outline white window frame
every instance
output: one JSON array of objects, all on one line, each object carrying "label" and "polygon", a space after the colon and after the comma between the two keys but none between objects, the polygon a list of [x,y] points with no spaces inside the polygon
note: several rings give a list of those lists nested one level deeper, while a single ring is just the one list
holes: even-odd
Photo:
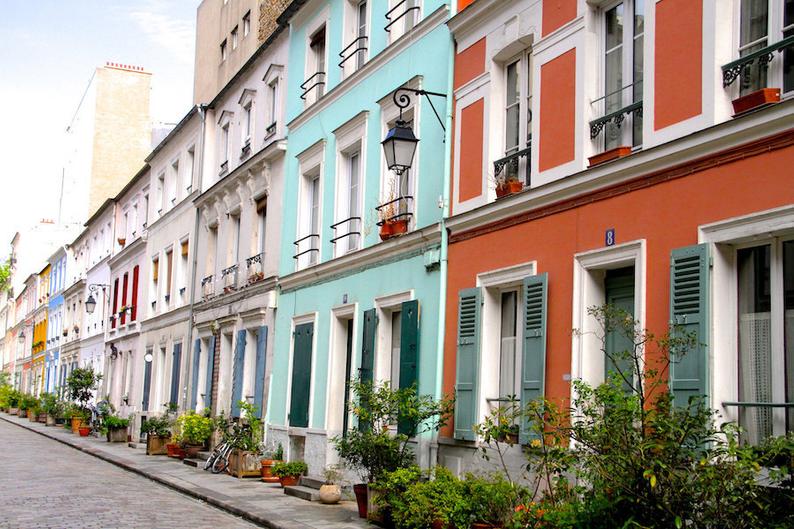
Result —
[{"label": "white window frame", "polygon": [[[369,113],[364,111],[334,131],[336,147],[335,215],[334,224],[350,217],[350,177],[351,173],[350,158],[352,154],[358,153],[358,175],[357,206],[359,221],[355,222],[351,221],[338,227],[334,232],[334,238],[354,230],[359,232],[359,236],[352,236],[341,239],[334,244],[334,256],[338,257],[352,251],[360,249],[363,245],[364,206],[363,199],[365,195],[366,173],[367,124]],[[350,247],[351,237],[355,237],[355,247]]]},{"label": "white window frame", "polygon": [[[769,0],[768,7],[767,34],[763,47],[782,41],[786,30],[783,25],[785,21],[784,18],[785,0]],[[781,52],[774,52],[772,61],[767,66],[766,88],[780,87],[782,93],[790,95],[794,92],[794,82],[789,91],[785,93],[783,70],[784,63],[782,49]],[[736,60],[740,58],[742,48],[752,47],[753,43],[749,43],[743,46],[741,44],[741,17],[743,0],[737,0],[734,5],[734,18],[735,22],[733,56]],[[741,74],[732,87],[732,98],[738,98],[741,92]],[[794,33],[794,21],[787,28]],[[760,39],[754,43],[756,44],[760,43]]]},{"label": "white window frame", "polygon": [[283,66],[279,65],[271,65],[262,79],[267,88],[266,93],[266,104],[268,109],[267,126],[265,133],[265,139],[270,138],[278,132],[281,103],[281,84],[282,80]]},{"label": "white window frame", "polygon": [[[341,78],[344,79],[357,71],[365,64],[369,57],[369,44],[372,32],[371,23],[371,5],[373,0],[345,0],[344,5],[344,27],[342,48],[351,47],[346,52],[348,57],[341,67]],[[360,18],[360,7],[362,3],[366,3],[365,12],[365,20],[362,22]],[[356,40],[363,36],[367,38],[362,42]],[[367,50],[353,51],[361,47]],[[365,34],[361,35],[362,24]]]},{"label": "white window frame", "polygon": [[185,192],[188,196],[192,191],[195,172],[195,164],[196,160],[195,153],[196,148],[195,144],[194,144],[187,148],[187,166],[188,164],[185,180]]},{"label": "white window frame", "polygon": [[222,63],[226,61],[228,57],[228,49],[227,40],[225,39],[221,42],[220,47],[220,52],[221,60],[220,62]]},{"label": "white window frame", "polygon": [[[408,15],[397,21],[389,28],[387,40],[388,44],[392,44],[398,40],[404,35],[408,33],[419,25],[423,18],[424,12],[423,0],[406,0],[406,3],[395,11],[392,16],[392,21],[397,16],[404,12],[404,10],[411,2],[419,8]],[[399,4],[401,0],[388,0],[388,11],[393,9]],[[388,20],[384,25],[389,24]]]},{"label": "white window frame", "polygon": [[219,165],[219,174],[224,175],[230,171],[229,162],[231,156],[232,142],[232,123],[234,114],[228,110],[224,110],[219,117],[218,124],[220,131],[218,138],[218,149],[220,162]]},{"label": "white window frame", "polygon": [[238,26],[236,26],[232,29],[231,34],[231,48],[232,50],[236,50],[238,46],[239,42],[238,32],[239,32]]},{"label": "white window frame", "polygon": [[168,169],[171,174],[171,178],[168,180],[172,180],[173,184],[171,187],[170,202],[173,206],[175,204],[178,198],[178,194],[179,190],[178,182],[180,182],[180,158],[178,155],[172,159],[169,165],[169,169]]},{"label": "white window frame", "polygon": [[[506,157],[531,147],[531,138],[532,98],[533,94],[532,85],[532,73],[534,68],[531,49],[526,49],[503,62],[501,70],[501,80],[500,102],[502,130],[501,141],[501,153],[497,158]],[[507,109],[508,67],[517,63],[517,74],[519,78],[518,111],[518,144],[508,149],[507,140]],[[519,159],[517,176],[528,187],[530,183],[530,177],[531,157],[524,156]],[[506,166],[498,176],[505,176],[507,170]]]},{"label": "white window frame", "polygon": [[[329,53],[329,37],[330,11],[327,7],[313,22],[306,27],[304,71],[303,79],[301,83],[308,81],[310,77],[322,71],[325,75],[319,76],[306,86],[307,88],[316,82],[321,81],[325,84],[316,86],[306,93],[303,106],[308,107],[314,103],[328,91]],[[325,32],[324,56],[319,58],[312,48],[311,44],[315,37],[321,30]]]},{"label": "white window frame", "polygon": [[309,252],[296,259],[296,271],[317,264],[321,261],[322,238],[323,200],[325,141],[320,141],[302,153],[298,155],[299,167],[299,202],[296,235],[296,241],[312,233],[311,218],[312,201],[311,192],[311,187],[313,178],[319,178],[319,186],[317,230],[318,237],[303,241],[298,251],[304,251],[316,243],[317,252]]},{"label": "white window frame", "polygon": [[[359,349],[359,343],[358,339],[360,322],[358,302],[332,307],[331,312],[331,327],[329,331],[329,343],[331,344],[327,379],[326,383],[328,398],[326,409],[325,423],[328,435],[337,435],[342,433],[344,421],[344,393],[347,380],[345,380],[347,344],[347,322],[352,319],[353,323],[351,366],[351,377],[357,374],[355,366],[361,364],[356,354]],[[348,423],[349,427],[353,424],[352,420],[353,416],[352,411],[348,409]]]},{"label": "white window frame", "polygon": [[401,292],[374,298],[374,306],[378,320],[374,364],[374,379],[380,383],[391,381],[393,374],[392,370],[393,358],[391,344],[392,328],[391,319],[394,312],[402,311],[402,303],[416,299],[415,292],[413,289]]},{"label": "white window frame", "polygon": [[241,111],[240,129],[241,131],[241,149],[244,155],[253,142],[253,138],[255,133],[256,111],[255,105],[256,95],[256,91],[249,89],[244,89],[238,101]]},{"label": "white window frame", "polygon": [[247,37],[250,32],[251,18],[251,12],[250,10],[242,17],[243,27],[243,38]]}]

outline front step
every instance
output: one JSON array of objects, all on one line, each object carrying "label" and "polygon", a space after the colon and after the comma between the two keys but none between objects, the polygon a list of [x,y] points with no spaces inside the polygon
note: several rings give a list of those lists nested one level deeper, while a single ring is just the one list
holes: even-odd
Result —
[{"label": "front step", "polygon": [[301,476],[300,485],[317,490],[319,490],[321,486],[325,484],[325,480],[321,478],[317,477],[307,476]]},{"label": "front step", "polygon": [[284,487],[284,493],[288,495],[292,496],[308,501],[319,501],[319,491],[316,489],[300,485],[295,486],[290,486]]},{"label": "front step", "polygon": [[184,464],[193,467],[199,468],[200,466],[202,467],[206,460],[204,460],[196,458],[186,458],[182,460]]},{"label": "front step", "polygon": [[209,459],[212,453],[211,451],[199,451],[196,457],[205,461]]},{"label": "front step", "polygon": [[146,443],[127,442],[128,447],[136,449],[146,449]]}]

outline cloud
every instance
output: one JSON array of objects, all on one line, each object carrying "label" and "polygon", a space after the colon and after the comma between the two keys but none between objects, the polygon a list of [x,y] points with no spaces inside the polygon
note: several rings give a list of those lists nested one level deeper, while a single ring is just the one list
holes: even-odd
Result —
[{"label": "cloud", "polygon": [[193,19],[184,19],[176,18],[168,12],[168,2],[149,0],[137,7],[127,11],[127,16],[155,43],[171,53],[181,62],[192,66],[194,58],[194,40],[195,36]]}]

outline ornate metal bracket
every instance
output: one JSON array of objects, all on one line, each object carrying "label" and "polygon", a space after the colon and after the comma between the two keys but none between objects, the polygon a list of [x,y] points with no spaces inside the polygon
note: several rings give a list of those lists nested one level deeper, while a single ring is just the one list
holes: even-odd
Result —
[{"label": "ornate metal bracket", "polygon": [[615,126],[620,127],[628,114],[634,114],[635,116],[642,117],[643,113],[643,102],[641,100],[590,122],[590,133],[591,139],[595,139],[598,135],[608,123],[612,122]]},{"label": "ornate metal bracket", "polygon": [[395,90],[393,94],[393,100],[395,104],[400,110],[400,120],[402,120],[403,110],[411,106],[411,93],[417,96],[425,96],[437,119],[443,131],[445,132],[445,126],[430,97],[431,96],[441,97],[446,99],[446,94],[439,93],[405,87],[400,87]]},{"label": "ornate metal bracket", "polygon": [[494,175],[498,176],[505,167],[509,166],[517,172],[520,158],[529,156],[531,152],[531,146],[503,158],[494,161]]},{"label": "ornate metal bracket", "polygon": [[723,78],[723,87],[727,88],[746,70],[751,67],[757,59],[760,67],[770,63],[774,57],[774,53],[790,47],[794,45],[794,34],[764,48],[760,49],[727,64],[722,66]]}]

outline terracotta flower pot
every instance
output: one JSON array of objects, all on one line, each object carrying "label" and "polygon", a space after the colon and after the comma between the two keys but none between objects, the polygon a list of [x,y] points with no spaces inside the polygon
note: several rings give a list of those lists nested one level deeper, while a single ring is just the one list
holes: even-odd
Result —
[{"label": "terracotta flower pot", "polygon": [[177,443],[167,443],[166,448],[168,457],[176,458],[180,459],[184,459],[186,456],[185,450]]},{"label": "terracotta flower pot", "polygon": [[589,168],[621,157],[627,156],[631,154],[631,146],[621,146],[590,157],[589,158]]},{"label": "terracotta flower pot", "polygon": [[400,235],[408,232],[408,219],[398,219],[389,222],[388,224],[391,224],[391,230],[392,236]]},{"label": "terracotta flower pot", "polygon": [[496,185],[496,192],[497,198],[501,198],[515,194],[520,193],[523,189],[523,183],[518,180],[508,180],[500,185]]},{"label": "terracotta flower pot", "polygon": [[79,430],[79,435],[82,437],[86,437],[90,434],[91,430],[91,428],[87,426],[80,426],[78,432]]},{"label": "terracotta flower pot", "polygon": [[73,433],[77,434],[81,425],[83,421],[83,419],[79,417],[72,417],[71,420],[71,428]]},{"label": "terracotta flower pot", "polygon": [[379,231],[379,235],[382,241],[387,240],[393,236],[392,229],[392,223],[384,222],[380,227]]},{"label": "terracotta flower pot", "polygon": [[279,483],[280,479],[272,475],[272,470],[277,460],[264,459],[260,461],[261,465],[261,469],[260,469],[262,481],[268,483]]},{"label": "terracotta flower pot", "polygon": [[738,98],[732,101],[735,115],[741,114],[750,110],[775,103],[779,102],[781,90],[778,88],[764,88],[759,90]]},{"label": "terracotta flower pot", "polygon": [[280,483],[282,487],[295,486],[299,483],[300,479],[300,475],[295,476],[285,476],[280,478]]},{"label": "terracotta flower pot", "polygon": [[367,518],[368,505],[367,500],[367,484],[356,484],[352,486],[356,497],[358,509],[359,517],[362,518]]}]

